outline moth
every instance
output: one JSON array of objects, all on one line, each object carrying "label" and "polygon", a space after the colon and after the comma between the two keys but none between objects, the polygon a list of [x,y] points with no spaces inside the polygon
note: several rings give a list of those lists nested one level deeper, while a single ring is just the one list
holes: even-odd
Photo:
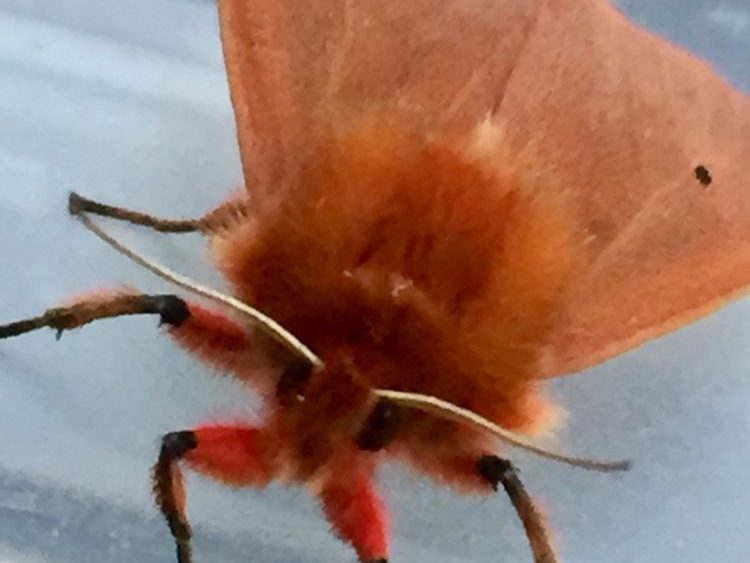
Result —
[{"label": "moth", "polygon": [[[626,463],[586,461],[543,449],[526,436],[545,431],[555,422],[556,407],[543,394],[543,379],[579,371],[698,318],[743,293],[750,282],[750,203],[746,154],[750,154],[750,103],[701,61],[638,28],[603,0],[444,0],[380,1],[218,0],[220,24],[246,188],[199,219],[169,220],[71,195],[68,209],[88,228],[122,252],[199,297],[102,290],[30,318],[0,326],[0,339],[48,326],[61,333],[102,318],[138,314],[156,315],[174,341],[213,367],[252,387],[265,401],[263,425],[214,424],[165,434],[153,471],[154,495],[176,544],[178,563],[192,563],[191,538],[182,473],[185,467],[232,486],[262,487],[275,479],[304,485],[317,497],[334,531],[353,547],[362,563],[388,561],[388,517],[374,484],[374,470],[385,458],[395,459],[465,493],[488,494],[502,487],[519,514],[536,563],[558,561],[544,518],[496,438],[567,463],[604,471],[625,469]],[[218,266],[233,289],[233,297],[218,295],[156,265],[111,238],[93,218],[96,214],[168,232],[203,232]]]}]

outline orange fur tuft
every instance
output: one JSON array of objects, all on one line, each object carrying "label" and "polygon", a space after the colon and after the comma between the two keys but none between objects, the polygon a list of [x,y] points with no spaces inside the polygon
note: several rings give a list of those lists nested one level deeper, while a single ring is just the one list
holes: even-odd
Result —
[{"label": "orange fur tuft", "polygon": [[[568,273],[575,267],[577,249],[565,210],[535,200],[512,170],[496,171],[470,155],[463,143],[451,140],[427,140],[394,124],[372,119],[326,145],[310,159],[289,198],[273,207],[247,211],[249,216],[215,235],[212,243],[217,262],[242,299],[264,311],[299,337],[321,357],[329,368],[315,375],[315,398],[330,407],[340,395],[351,409],[316,408],[315,416],[297,416],[279,406],[279,420],[294,420],[288,436],[304,436],[319,465],[337,448],[330,442],[335,428],[350,428],[341,435],[351,440],[369,389],[378,387],[426,393],[470,409],[510,429],[529,431],[541,429],[553,410],[538,392],[534,381],[538,357],[558,312]],[[425,438],[438,430],[447,455],[443,470],[451,475],[461,473],[449,469],[464,452],[487,449],[485,438],[423,414],[413,414],[391,450],[413,461],[424,447],[435,442]],[[424,469],[440,475],[441,467],[419,465]],[[311,474],[310,460],[298,460]]]}]

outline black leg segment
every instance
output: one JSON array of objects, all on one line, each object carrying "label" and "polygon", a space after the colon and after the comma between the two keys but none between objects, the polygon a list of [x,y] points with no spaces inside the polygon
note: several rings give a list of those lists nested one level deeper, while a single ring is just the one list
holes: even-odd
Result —
[{"label": "black leg segment", "polygon": [[370,451],[377,451],[387,446],[396,436],[401,423],[402,417],[401,407],[392,401],[387,399],[379,399],[364,423],[357,436],[356,441],[358,447],[363,450]]},{"label": "black leg segment", "polygon": [[312,374],[315,368],[307,359],[297,356],[289,359],[289,361],[276,384],[276,396],[279,403],[286,406],[290,406],[296,403],[299,397],[303,396],[305,385]]}]

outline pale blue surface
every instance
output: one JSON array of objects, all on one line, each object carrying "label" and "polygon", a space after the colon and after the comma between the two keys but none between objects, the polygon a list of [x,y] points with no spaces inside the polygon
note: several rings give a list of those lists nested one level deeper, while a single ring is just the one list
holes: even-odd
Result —
[{"label": "pale blue surface", "polygon": [[[35,313],[83,289],[123,283],[164,291],[161,284],[103,246],[65,215],[65,196],[71,188],[105,201],[129,205],[172,216],[191,216],[208,209],[241,180],[212,2],[177,0],[0,0],[0,224],[4,227],[0,255],[0,321]],[[565,563],[741,562],[750,560],[750,441],[746,438],[750,425],[750,303],[744,301],[707,320],[579,376],[554,383],[553,392],[572,413],[560,442],[574,452],[605,457],[630,456],[637,464],[629,474],[616,477],[595,475],[518,455],[528,485],[550,509]],[[55,341],[48,331],[0,343],[0,562],[44,561],[74,563],[145,562],[173,563],[172,542],[150,501],[147,472],[156,455],[159,435],[209,419],[248,412],[241,390],[226,380],[219,380],[156,335],[152,318],[103,323]],[[350,551],[331,536],[315,505],[302,490],[230,491],[198,479],[190,479],[191,516],[197,530],[197,561],[274,563],[354,561]],[[394,511],[393,563],[530,562],[526,539],[504,497],[481,501],[454,496],[391,467],[385,471],[383,490]],[[706,56],[735,84],[750,91],[750,1],[631,0],[620,3],[641,22]],[[160,237],[119,227],[117,231],[151,255],[209,283],[221,283],[204,263],[204,248],[198,239]]]}]

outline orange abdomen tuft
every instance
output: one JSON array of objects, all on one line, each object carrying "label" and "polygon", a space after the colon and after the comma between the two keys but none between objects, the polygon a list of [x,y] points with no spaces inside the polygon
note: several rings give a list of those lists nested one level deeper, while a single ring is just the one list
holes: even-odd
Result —
[{"label": "orange abdomen tuft", "polygon": [[507,427],[530,430],[538,425],[547,406],[534,387],[536,361],[558,310],[568,274],[574,266],[577,246],[571,238],[570,219],[564,208],[537,202],[514,170],[497,170],[484,165],[482,157],[470,156],[462,140],[429,140],[395,125],[372,119],[326,144],[305,166],[300,182],[285,201],[256,212],[213,241],[218,262],[241,298],[260,308],[298,336],[327,362],[346,360],[365,385],[429,393],[471,409]]}]

